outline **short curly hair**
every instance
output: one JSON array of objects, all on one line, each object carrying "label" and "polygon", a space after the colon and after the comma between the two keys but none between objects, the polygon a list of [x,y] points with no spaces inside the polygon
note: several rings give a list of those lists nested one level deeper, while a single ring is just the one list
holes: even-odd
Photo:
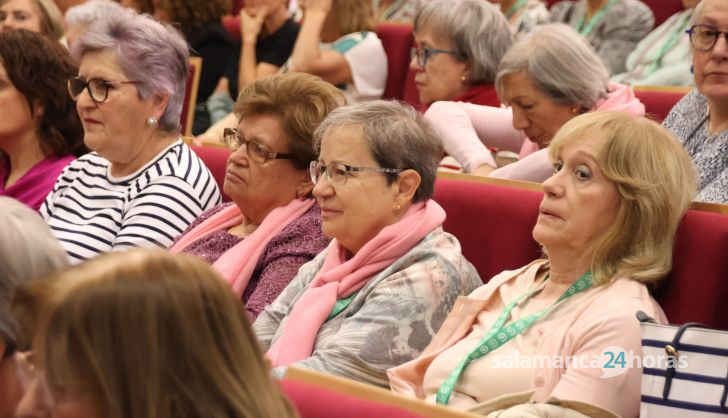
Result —
[{"label": "short curly hair", "polygon": [[26,98],[32,116],[41,107],[36,129],[44,155],[60,157],[72,154],[79,156],[87,152],[83,139],[84,132],[74,102],[70,97],[67,90],[67,80],[77,75],[78,70],[67,50],[60,43],[41,34],[21,29],[0,33],[0,63],[4,68],[12,85]]},{"label": "short curly hair", "polygon": [[229,14],[232,8],[232,4],[231,0],[207,0],[203,1],[195,0],[160,0],[157,7],[165,11],[169,20],[177,29],[181,31],[188,40],[205,25],[211,21],[218,20],[224,15]]}]

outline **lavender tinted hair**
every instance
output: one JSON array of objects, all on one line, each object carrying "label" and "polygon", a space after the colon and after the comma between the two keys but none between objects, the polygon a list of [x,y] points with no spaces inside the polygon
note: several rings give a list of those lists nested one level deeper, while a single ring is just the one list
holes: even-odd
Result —
[{"label": "lavender tinted hair", "polygon": [[140,15],[133,11],[125,9],[106,16],[90,26],[86,32],[74,45],[71,52],[74,58],[80,62],[83,56],[90,52],[110,51],[116,55],[120,67],[128,79],[141,82],[137,86],[140,99],[146,100],[156,93],[168,94],[170,100],[159,122],[161,129],[171,132],[180,131],[180,116],[184,98],[188,69],[189,52],[187,44],[181,34],[169,25],[157,21],[147,15]]}]

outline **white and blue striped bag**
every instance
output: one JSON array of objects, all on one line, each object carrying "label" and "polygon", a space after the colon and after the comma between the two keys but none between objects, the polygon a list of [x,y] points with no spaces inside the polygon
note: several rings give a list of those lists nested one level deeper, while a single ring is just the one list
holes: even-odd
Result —
[{"label": "white and blue striped bag", "polygon": [[705,328],[702,324],[690,323],[678,327],[674,326],[657,324],[644,313],[638,312],[638,318],[641,322],[643,374],[641,392],[640,418],[672,417],[705,418],[728,417],[728,332]]}]

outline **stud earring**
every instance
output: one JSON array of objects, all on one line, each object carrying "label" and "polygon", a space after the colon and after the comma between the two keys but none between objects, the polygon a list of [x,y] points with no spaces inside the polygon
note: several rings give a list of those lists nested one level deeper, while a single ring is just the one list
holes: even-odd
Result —
[{"label": "stud earring", "polygon": [[398,203],[395,208],[398,212],[401,208],[401,207]]},{"label": "stud earring", "polygon": [[463,73],[461,76],[461,81],[463,82],[467,82],[468,80],[467,74]]},{"label": "stud earring", "polygon": [[148,118],[147,117],[145,124],[146,122],[146,125],[151,127],[155,127],[158,125],[158,121],[156,117],[152,116]]}]

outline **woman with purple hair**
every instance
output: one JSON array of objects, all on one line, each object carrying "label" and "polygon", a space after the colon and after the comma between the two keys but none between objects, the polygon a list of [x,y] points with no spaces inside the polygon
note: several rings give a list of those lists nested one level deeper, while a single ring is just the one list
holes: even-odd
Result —
[{"label": "woman with purple hair", "polygon": [[68,90],[74,100],[85,131],[84,142],[92,152],[78,159],[63,171],[40,211],[74,262],[94,257],[100,253],[137,247],[167,247],[201,213],[220,202],[220,194],[212,175],[199,158],[180,140],[180,117],[188,68],[188,47],[182,36],[171,27],[129,10],[120,10],[93,24],[72,48],[72,54],[79,62],[79,74],[68,81]]}]

